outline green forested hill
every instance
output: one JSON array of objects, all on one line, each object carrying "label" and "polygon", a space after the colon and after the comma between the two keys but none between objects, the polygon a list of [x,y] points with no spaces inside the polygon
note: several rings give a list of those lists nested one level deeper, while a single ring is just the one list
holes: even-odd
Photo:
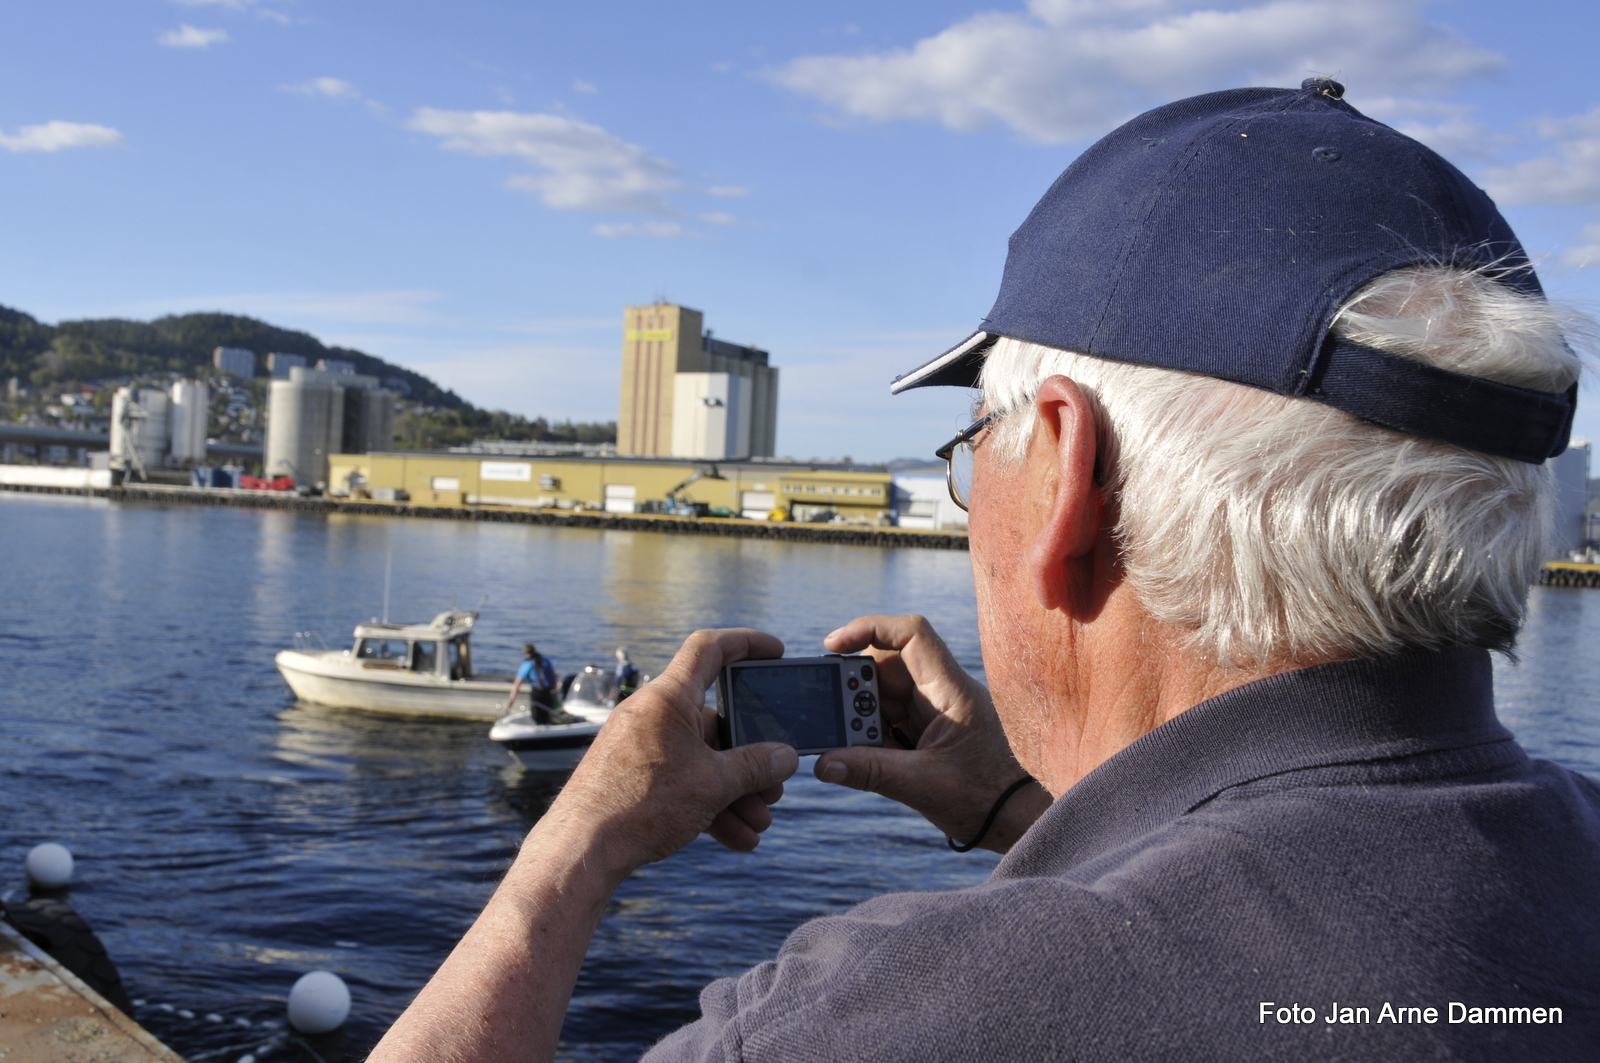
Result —
[{"label": "green forested hill", "polygon": [[302,355],[311,366],[321,357],[349,361],[359,373],[373,376],[417,406],[407,406],[397,427],[402,441],[416,449],[453,445],[481,438],[599,443],[616,441],[616,424],[549,424],[544,418],[481,410],[421,374],[357,350],[326,346],[310,334],[281,328],[252,318],[219,313],[173,315],[146,322],[118,319],[66,320],[52,327],[23,312],[0,306],[0,384],[12,377],[35,388],[67,383],[107,382],[118,378],[171,372],[202,376],[209,374],[216,346],[239,347],[256,352],[258,375],[266,375],[265,355],[272,352]]},{"label": "green forested hill", "polygon": [[0,306],[0,377],[8,378],[16,376],[26,383],[38,366],[37,359],[50,349],[54,331],[50,326],[44,325],[25,313]]},{"label": "green forested hill", "polygon": [[353,362],[357,372],[404,383],[411,400],[443,409],[458,409],[464,404],[460,397],[424,376],[360,351],[326,346],[310,334],[285,329],[248,317],[218,313],[173,315],[146,322],[118,319],[65,320],[52,328],[23,313],[0,306],[0,373],[38,386],[68,380],[89,380],[121,375],[170,371],[192,374],[212,365],[212,352],[219,345],[253,350],[257,355],[257,374],[265,374],[265,355],[270,352],[302,355],[311,366],[321,357]]}]

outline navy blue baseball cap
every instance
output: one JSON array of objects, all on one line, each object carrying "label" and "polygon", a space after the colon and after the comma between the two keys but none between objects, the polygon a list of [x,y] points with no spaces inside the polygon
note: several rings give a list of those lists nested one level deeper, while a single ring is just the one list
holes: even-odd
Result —
[{"label": "navy blue baseball cap", "polygon": [[1105,359],[1201,374],[1327,404],[1388,428],[1532,464],[1566,449],[1578,390],[1548,394],[1456,373],[1330,335],[1336,312],[1360,287],[1391,270],[1420,264],[1476,268],[1513,289],[1542,298],[1543,291],[1519,241],[1488,196],[1435,151],[1350,107],[1337,81],[1311,78],[1299,89],[1247,88],[1202,95],[1160,107],[1131,120],[1089,148],[1059,177],[1012,237],[998,299],[977,332],[943,354],[892,382],[892,393],[928,385],[976,386],[984,355],[1001,335]]}]

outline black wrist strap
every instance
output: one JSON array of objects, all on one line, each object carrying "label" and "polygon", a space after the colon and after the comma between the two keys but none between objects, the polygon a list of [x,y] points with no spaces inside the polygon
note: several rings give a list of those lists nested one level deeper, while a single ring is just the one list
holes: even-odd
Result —
[{"label": "black wrist strap", "polygon": [[947,837],[948,846],[957,853],[965,853],[974,850],[986,836],[1004,805],[1012,796],[1027,784],[1035,781],[1031,775],[1025,775],[1010,786],[999,796],[990,810],[978,833],[970,843],[963,845],[956,843],[953,838]]}]

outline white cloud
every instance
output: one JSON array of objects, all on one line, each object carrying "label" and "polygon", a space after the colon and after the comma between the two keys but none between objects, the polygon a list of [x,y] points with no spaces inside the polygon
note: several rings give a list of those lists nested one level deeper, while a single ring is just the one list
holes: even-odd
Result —
[{"label": "white cloud", "polygon": [[1502,204],[1576,205],[1600,205],[1600,106],[1586,114],[1558,119],[1546,119],[1538,124],[1539,136],[1554,142],[1555,153],[1492,169],[1487,174],[1489,192]]},{"label": "white cloud", "polygon": [[104,146],[123,143],[124,137],[120,132],[107,126],[54,120],[40,125],[21,126],[15,135],[0,134],[0,148],[13,152],[55,152],[66,148]]},{"label": "white cloud", "polygon": [[1580,238],[1584,242],[1568,249],[1561,255],[1561,261],[1566,265],[1580,269],[1592,266],[1600,266],[1600,224],[1589,224],[1583,229]]},{"label": "white cloud", "polygon": [[604,237],[613,237],[635,235],[640,235],[661,238],[668,238],[683,235],[688,231],[680,224],[668,222],[645,222],[636,224],[630,223],[597,224],[593,229],[594,234]]},{"label": "white cloud", "polygon": [[320,96],[332,99],[362,99],[362,94],[350,83],[334,77],[319,77],[306,82],[282,86],[287,91],[305,95]]},{"label": "white cloud", "polygon": [[697,215],[701,220],[712,224],[727,225],[734,224],[737,220],[733,215],[723,212],[708,212]]},{"label": "white cloud", "polygon": [[516,175],[508,179],[507,186],[533,192],[548,206],[556,208],[674,215],[678,213],[665,197],[680,186],[671,163],[651,155],[645,148],[626,142],[598,126],[559,115],[502,111],[449,111],[426,107],[417,109],[409,123],[410,128],[443,138],[441,148],[484,156],[507,155],[524,158],[540,167],[544,173]]},{"label": "white cloud", "polygon": [[575,91],[586,94],[596,94],[599,90],[593,83],[582,80],[575,80],[572,86]]},{"label": "white cloud", "polygon": [[1423,21],[1422,10],[1430,0],[1270,0],[1223,7],[1186,0],[1030,0],[1025,11],[980,13],[908,48],[879,53],[804,57],[767,72],[772,81],[825,102],[847,116],[876,121],[927,120],[964,132],[1000,123],[1037,142],[1065,142],[1089,138],[1152,104],[1201,92],[1245,84],[1297,85],[1311,74],[1335,74],[1352,87],[1352,96],[1434,93],[1505,66],[1502,56],[1474,45],[1456,30]]},{"label": "white cloud", "polygon": [[173,0],[181,6],[190,7],[216,7],[243,14],[253,12],[259,17],[286,24],[292,20],[280,12],[259,6],[258,0]]},{"label": "white cloud", "polygon": [[1515,138],[1496,131],[1474,118],[1474,107],[1428,99],[1386,97],[1364,97],[1361,103],[1361,110],[1427,145],[1453,161],[1490,162],[1502,148],[1515,143]]},{"label": "white cloud", "polygon": [[186,24],[181,24],[178,29],[166,31],[158,36],[158,43],[164,46],[180,48],[206,48],[213,44],[229,42],[231,36],[223,29],[202,29]]},{"label": "white cloud", "polygon": [[708,194],[719,197],[732,198],[744,197],[749,195],[749,190],[739,186],[714,186],[707,189]]}]

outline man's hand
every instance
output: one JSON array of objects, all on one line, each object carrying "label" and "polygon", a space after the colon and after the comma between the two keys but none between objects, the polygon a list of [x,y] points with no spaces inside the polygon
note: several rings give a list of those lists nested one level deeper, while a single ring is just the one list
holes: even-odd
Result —
[{"label": "man's hand", "polygon": [[781,657],[784,645],[772,636],[748,628],[694,632],[661,675],[619,704],[548,813],[565,826],[578,826],[594,835],[599,857],[625,875],[644,863],[663,859],[705,831],[736,852],[753,849],[772,820],[767,807],[782,796],[782,782],[795,771],[799,759],[791,747],[777,743],[757,743],[722,752],[715,749],[716,715],[704,706],[705,692],[724,665],[741,659]]},{"label": "man's hand", "polygon": [[[880,793],[917,810],[948,836],[964,843],[975,837],[997,797],[1025,774],[1014,758],[986,687],[962,670],[926,619],[919,616],[871,616],[855,619],[823,639],[828,650],[843,653],[869,652],[878,662],[881,713],[891,732],[882,748],[860,746],[826,752],[817,761],[814,774],[823,781]],[[1032,784],[1010,798],[980,847],[1003,853],[1051,803],[1049,794]],[[915,749],[898,748],[893,731],[902,734]]]},{"label": "man's hand", "polygon": [[665,857],[706,831],[733,850],[751,850],[772,820],[768,809],[799,762],[794,749],[774,742],[715,751],[715,715],[703,709],[704,693],[726,663],[750,657],[780,657],[784,646],[770,635],[742,629],[698,632],[690,637],[664,672],[617,707],[557,799],[527,837],[517,859],[475,924],[368,1058],[375,1063],[429,1063],[433,1061],[548,1060],[553,1057],[566,1006],[589,942],[617,885],[637,866]]}]

